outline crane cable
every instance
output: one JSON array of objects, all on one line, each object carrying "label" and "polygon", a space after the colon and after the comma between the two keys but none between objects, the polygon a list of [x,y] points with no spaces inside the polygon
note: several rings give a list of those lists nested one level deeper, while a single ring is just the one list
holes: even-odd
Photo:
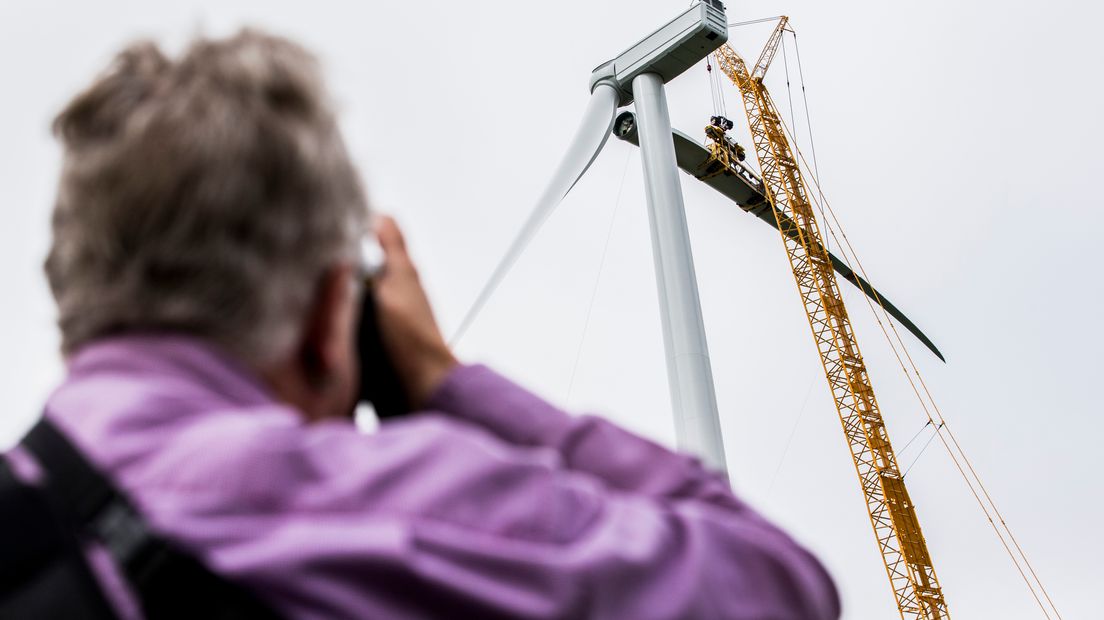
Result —
[{"label": "crane cable", "polygon": [[[819,180],[819,173],[811,127],[811,123],[802,68],[795,30],[786,29],[793,38],[794,46],[806,120],[807,134],[811,145],[814,165],[814,179]],[[796,148],[798,127],[796,123],[787,54],[785,42],[785,33],[780,41],[786,81],[787,98],[788,102],[792,129],[789,135]],[[827,221],[828,217],[823,209],[823,192],[817,182],[816,186],[821,197],[820,203],[813,199],[813,204],[818,208],[822,220]],[[832,252],[831,240],[825,237],[824,241],[826,249]],[[786,124],[782,123],[784,129]]]},{"label": "crane cable", "polygon": [[[922,389],[927,394],[927,388],[920,373],[901,339],[901,336],[889,316],[880,297],[877,292],[873,292],[873,296],[878,297],[878,309],[875,309],[872,301],[866,296],[862,296],[878,325],[900,365],[906,380],[912,388],[913,393],[920,402],[921,406],[924,410],[924,414],[931,423],[940,425],[940,429],[945,429],[949,438],[951,438],[962,458],[967,462],[965,470],[962,463],[956,455],[955,450],[939,430],[935,431],[948,455],[965,482],[967,487],[985,516],[1000,542],[1001,545],[1005,547],[1005,551],[1027,586],[1032,596],[1037,602],[1045,617],[1050,618],[1050,614],[1045,608],[1030,580],[1020,564],[1020,560],[1012,552],[1011,548],[994,520],[994,516],[981,498],[984,494],[996,513],[996,506],[985,490],[974,468],[969,466],[965,452],[955,439],[950,427],[946,425],[946,421],[943,417],[942,412],[937,409],[935,417],[920,393]],[[825,226],[832,237],[843,251],[843,260],[850,267],[854,250],[850,244],[850,240],[842,230],[835,212],[831,208],[826,199],[827,211],[831,214],[832,220],[836,220],[836,226],[840,228],[840,233],[843,238],[843,243],[841,244],[834,227],[832,227],[831,223],[826,221]],[[893,341],[883,322],[877,310],[881,310],[886,322],[890,324],[890,328],[893,332],[896,339],[900,344],[905,357],[902,359],[901,352],[898,351],[898,346]],[[1024,562],[1028,564],[1028,569],[1041,586],[1042,582],[1039,580],[1038,576],[1034,575],[1034,571],[1027,562],[1027,557],[1015,542],[1015,537],[1012,537],[1012,542],[1019,550]],[[869,283],[870,279],[857,257],[852,260],[859,268],[860,273]],[[971,480],[969,476],[966,472],[966,469],[973,473],[976,483],[981,489],[981,496],[975,488],[975,482]],[[1012,534],[1004,520],[997,512],[1000,523],[1010,535]],[[802,158],[804,164],[807,172],[809,170],[809,166],[803,155],[798,150],[798,157]],[[917,387],[916,383],[912,379],[912,374],[919,378],[922,387]],[[904,360],[908,360],[913,369],[913,373],[909,372],[909,368],[906,368]],[[928,399],[931,399],[933,407],[937,407],[934,402],[930,393],[928,393]],[[935,419],[941,419],[940,423],[936,423]],[[1045,598],[1050,599],[1043,590]],[[852,254],[849,257],[847,247]],[[1053,608],[1053,601],[1050,606]],[[789,139],[793,139],[792,134]],[[813,183],[817,183],[816,178]],[[1061,620],[1061,615],[1057,617]]]},{"label": "crane cable", "polygon": [[790,76],[784,34],[780,46],[781,47],[783,62],[787,95],[789,111],[791,120],[791,124],[794,128],[794,132],[796,133],[796,126],[797,127],[794,115],[794,110]]},{"label": "crane cable", "polygon": [[[874,291],[878,306],[894,334],[892,339],[873,304],[867,296],[863,297],[896,357],[903,373],[918,399],[928,419],[934,424],[938,419],[939,429],[946,431],[947,437],[937,430],[941,442],[1020,574],[1046,617],[1051,617],[1031,583],[1001,531],[1003,529],[1055,614],[1061,620],[1061,616],[1034,569],[961,446],[948,425],[893,322],[888,315],[880,297]],[[850,267],[852,259],[863,277],[870,281],[839,221],[829,203],[825,200],[824,204],[839,230],[844,240],[841,244],[831,223],[826,221],[826,228],[844,251],[844,260]],[[919,390],[925,393],[935,412],[933,416]],[[807,172],[811,172],[808,162],[796,147]],[[912,379],[913,373],[917,377],[920,387]],[[905,359],[912,369],[912,373],[906,368]],[[901,352],[893,341],[894,337],[900,346]],[[987,507],[982,495],[992,508]],[[792,141],[794,136],[787,131]],[[814,178],[814,182],[819,186],[818,180]],[[994,518],[1000,522],[999,528]],[[956,454],[956,449],[962,460]]]},{"label": "crane cable", "polygon": [[910,445],[922,434],[924,430],[931,426],[932,422],[928,420],[905,445],[896,452],[900,455],[903,455]]},{"label": "crane cable", "polygon": [[721,114],[719,100],[717,83],[714,78],[714,74],[710,56],[706,56],[706,65],[707,77],[709,84],[714,116]]},{"label": "crane cable", "polygon": [[[994,514],[1037,584],[1056,616],[1062,618],[1049,594],[980,478],[962,447],[948,425],[894,324],[890,318],[880,297],[874,292],[875,298],[882,313],[902,350],[899,352],[868,296],[863,296],[899,363],[928,420],[937,426],[936,432],[956,467],[1027,586],[1046,617],[1051,617],[1024,571],[1020,561],[1012,551],[994,520]],[[869,277],[857,256],[836,215],[824,195],[815,166],[810,166],[797,144],[796,135],[782,123],[784,129],[792,142],[801,162],[815,183],[823,204],[817,204],[816,196],[811,197],[823,214],[826,207],[831,219],[825,218],[825,225],[832,237],[844,251],[844,260],[850,265],[852,259],[847,255],[848,249],[860,273],[869,281]],[[805,100],[807,124],[809,117],[807,98],[798,50],[797,59],[802,80],[802,89]],[[935,411],[934,417],[920,392],[922,388]],[[841,244],[830,220],[834,220],[844,240]],[[905,365],[905,358],[914,371],[910,374]],[[913,380],[911,374],[915,374],[920,384],[920,389]],[[982,499],[982,494],[989,503],[991,510]],[[809,128],[810,142],[812,142],[811,122]],[[982,491],[979,495],[974,483]],[[748,23],[756,23],[761,20],[753,20]],[[946,430],[946,438],[941,431]]]},{"label": "crane cable", "polygon": [[[795,145],[797,144],[796,135],[798,131],[795,116],[792,94],[790,75],[785,40],[786,42],[785,33],[783,33],[780,43],[782,54],[786,83],[787,97],[790,115],[793,136],[791,137]],[[817,204],[821,214],[821,219],[827,219],[822,207],[814,200],[814,204]],[[812,141],[811,126],[807,121],[807,128],[810,141]],[[831,250],[831,244],[826,237],[824,241],[826,249]],[[795,50],[796,48],[796,32],[792,30],[788,30],[794,39]],[[805,95],[803,76],[801,80],[802,95]],[[806,118],[808,122],[808,107],[806,98],[805,103]]]},{"label": "crane cable", "polygon": [[[879,295],[875,290],[874,295],[882,315],[894,334],[892,339],[871,300],[867,296],[863,296],[923,409],[927,418],[936,428],[936,434],[1007,552],[1042,611],[1047,618],[1052,617],[1043,604],[1001,531],[1003,529],[1055,615],[1060,620],[1061,616],[1046,589],[966,454],[947,422],[918,369],[896,327],[890,318]],[[843,252],[843,259],[850,266],[851,260],[866,280],[871,281],[841,225],[838,218],[825,197],[815,167],[811,167],[798,146],[795,134],[783,125],[784,129],[792,141],[802,164],[813,180],[823,203],[817,205],[822,211],[826,210],[832,220],[825,220],[825,226]],[[807,98],[802,76],[802,90],[808,119]],[[912,373],[917,377],[920,387],[912,380]],[[837,227],[843,239],[842,244],[836,233]],[[994,514],[1000,522],[999,528],[994,520]],[[920,395],[921,389],[927,397],[927,401]],[[811,123],[808,128],[812,145]],[[926,403],[930,402],[935,416]],[[906,368],[905,359],[913,372]],[[798,52],[797,60],[800,68],[800,56]],[[982,495],[991,507],[987,507]],[[974,483],[981,492],[979,496]],[[815,195],[812,201],[817,202]]]},{"label": "crane cable", "polygon": [[783,15],[779,15],[770,17],[769,17],[730,23],[727,26],[731,28],[761,23],[778,21]]},{"label": "crane cable", "polygon": [[719,71],[713,73],[713,78],[717,86],[719,102],[720,104],[720,111],[721,115],[727,117],[728,113],[724,90],[722,82],[722,77]]},{"label": "crane cable", "polygon": [[908,474],[915,465],[931,443],[932,441],[939,432],[943,425],[942,424],[938,427],[936,427],[934,432],[929,437],[902,475],[902,480],[906,479]]},{"label": "crane cable", "polygon": [[[936,431],[941,442],[992,528],[1046,618],[1051,617],[1016,556],[994,519],[994,513],[1019,553],[1027,567],[1055,613],[1060,620],[1061,617],[1042,584],[1010,530],[981,481],[950,429],[928,390],[895,325],[888,315],[880,296],[874,292],[879,309],[875,309],[873,302],[865,294],[863,297],[899,363],[901,369],[920,403],[926,417],[935,425],[938,418],[941,430],[945,430],[948,436],[944,437],[943,433]],[[869,278],[850,243],[829,203],[825,199],[824,206],[816,205],[822,209],[826,208],[840,230],[843,239],[842,243],[830,221],[825,220],[825,227],[843,250],[843,260],[850,267],[853,260],[859,272],[869,282]],[[806,170],[812,176],[810,167],[797,145],[793,133],[782,124],[791,141],[795,144],[794,148]],[[898,352],[898,345],[894,343],[878,313],[880,309],[902,350]],[[936,411],[934,416],[920,392],[922,388]],[[992,507],[992,511],[986,505],[982,498],[983,494]],[[912,378],[912,373],[918,377],[921,388]],[[905,363],[906,359],[914,372],[910,373]],[[813,176],[814,182],[820,190],[818,179]],[[975,487],[975,483],[982,490],[980,495]],[[970,471],[975,481],[971,481],[971,476],[967,474],[966,470]],[[956,454],[956,447],[961,456],[962,462]],[[949,436],[955,448],[947,441]],[[813,197],[815,204],[817,198]],[[849,249],[851,254],[846,254]]]},{"label": "crane cable", "polygon": [[721,81],[720,71],[714,71],[711,59],[711,56],[706,55],[706,67],[708,79],[710,86],[713,109],[714,115],[727,117],[727,108],[723,89]]},{"label": "crane cable", "polygon": [[[813,162],[814,179],[817,181],[816,185],[822,203],[826,202],[824,198],[824,193],[819,183],[819,170],[811,124],[811,118],[807,98],[807,94],[803,74],[803,69],[796,31],[790,30],[793,40],[798,70],[806,121],[807,130]],[[824,212],[822,206],[820,210],[823,218]]]},{"label": "crane cable", "polygon": [[[895,344],[873,304],[867,296],[863,297],[875,318],[921,406],[928,421],[926,425],[935,425],[935,431],[924,447],[937,435],[997,536],[1046,618],[1051,617],[1016,556],[1012,551],[993,518],[994,513],[1037,584],[1056,616],[1062,618],[1050,596],[977,473],[958,440],[948,425],[894,324],[885,308],[884,303],[875,290],[874,295],[882,315],[889,324],[897,343]],[[819,180],[819,166],[817,160],[801,60],[796,32],[791,31],[794,37],[794,44],[813,162],[811,168],[797,146],[797,142],[792,132],[787,131],[803,164],[812,177],[819,194],[819,200],[813,199],[831,236],[843,250],[845,262],[850,263],[849,251],[863,276],[869,282],[870,280],[825,196]],[[730,28],[778,20],[777,16],[727,24]],[[907,359],[920,384],[918,388],[903,360]],[[971,475],[992,509],[992,513],[976,490]],[[936,412],[933,416],[920,392],[921,388]],[[844,240],[842,245],[836,233],[837,226]],[[902,348],[905,358],[898,352],[897,344]],[[832,215],[830,220],[825,213],[825,208]],[[784,63],[786,62],[785,48],[783,44]],[[789,95],[789,78],[787,74],[787,87]],[[961,458],[956,456],[956,449]],[[836,227],[831,226],[834,220]]]}]

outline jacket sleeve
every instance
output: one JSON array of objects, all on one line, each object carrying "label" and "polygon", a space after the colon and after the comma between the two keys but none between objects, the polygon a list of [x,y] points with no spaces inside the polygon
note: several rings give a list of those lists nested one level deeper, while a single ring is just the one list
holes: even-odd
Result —
[{"label": "jacket sleeve", "polygon": [[218,462],[209,441],[204,447],[206,473],[192,468],[195,484],[234,496],[235,510],[225,513],[222,500],[189,504],[189,517],[176,522],[177,535],[203,555],[217,571],[251,586],[290,617],[396,617],[667,619],[834,619],[840,614],[833,582],[815,558],[733,495],[723,477],[681,456],[596,418],[572,418],[484,367],[458,369],[432,399],[433,410],[385,423],[375,435],[359,435],[349,424],[326,423],[251,436],[251,446],[233,451],[242,462]]},{"label": "jacket sleeve", "polygon": [[[594,521],[578,534],[609,542],[608,557],[593,566],[608,566],[613,580],[621,569],[645,583],[658,578],[650,594],[634,588],[634,593],[608,609],[612,617],[645,617],[665,604],[673,604],[663,617],[742,617],[833,618],[839,615],[839,599],[831,580],[816,559],[736,497],[723,473],[705,469],[698,459],[671,451],[595,416],[573,417],[483,366],[463,366],[452,373],[433,396],[429,405],[482,427],[503,441],[519,446],[551,449],[558,456],[558,468],[581,475],[564,479],[594,481],[599,485],[587,500],[593,503]],[[641,546],[638,564],[624,562],[636,543]],[[546,474],[555,479],[556,468]]]},{"label": "jacket sleeve", "polygon": [[659,499],[692,499],[735,509],[744,509],[744,504],[732,494],[727,480],[722,473],[706,469],[696,458],[677,453],[627,431],[599,417],[570,415],[484,366],[475,365],[457,368],[431,397],[430,406],[481,426],[506,441],[516,445],[552,448],[562,457],[564,467],[597,477],[612,488]]}]

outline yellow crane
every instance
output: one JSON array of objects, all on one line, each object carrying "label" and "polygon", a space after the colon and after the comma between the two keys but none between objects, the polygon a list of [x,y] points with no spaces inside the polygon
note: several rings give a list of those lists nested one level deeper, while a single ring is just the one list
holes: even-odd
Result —
[{"label": "yellow crane", "polygon": [[[783,127],[781,117],[762,81],[788,28],[788,18],[782,17],[751,71],[742,59],[727,43],[715,52],[717,68],[733,81],[741,93],[766,195],[770,201],[860,482],[875,535],[902,620],[944,620],[950,617],[913,504],[910,498],[845,307],[829,255],[812,208],[807,187]],[[730,150],[711,135],[715,145],[713,155]]]}]

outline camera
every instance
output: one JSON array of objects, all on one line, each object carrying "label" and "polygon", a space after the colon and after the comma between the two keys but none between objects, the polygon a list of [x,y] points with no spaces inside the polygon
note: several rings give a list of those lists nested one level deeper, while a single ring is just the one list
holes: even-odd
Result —
[{"label": "camera", "polygon": [[361,258],[363,287],[361,313],[357,330],[357,350],[360,362],[360,379],[358,402],[371,404],[380,420],[396,417],[410,412],[412,408],[402,383],[383,343],[375,296],[375,280],[385,267],[382,250],[374,238],[368,237],[362,243]]}]

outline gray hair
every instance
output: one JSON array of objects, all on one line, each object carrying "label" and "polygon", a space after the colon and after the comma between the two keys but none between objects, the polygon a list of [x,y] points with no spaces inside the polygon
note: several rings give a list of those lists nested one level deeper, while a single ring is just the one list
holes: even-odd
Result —
[{"label": "gray hair", "polygon": [[272,360],[293,347],[322,273],[337,261],[355,258],[358,239],[366,227],[367,205],[359,179],[345,149],[314,58],[298,44],[247,29],[227,40],[196,40],[177,61],[169,59],[152,42],[135,43],[121,52],[104,74],[60,112],[53,129],[64,145],[65,157],[52,224],[54,240],[44,267],[58,308],[63,353],[70,354],[94,339],[122,332],[177,332],[203,337],[256,364]]}]

